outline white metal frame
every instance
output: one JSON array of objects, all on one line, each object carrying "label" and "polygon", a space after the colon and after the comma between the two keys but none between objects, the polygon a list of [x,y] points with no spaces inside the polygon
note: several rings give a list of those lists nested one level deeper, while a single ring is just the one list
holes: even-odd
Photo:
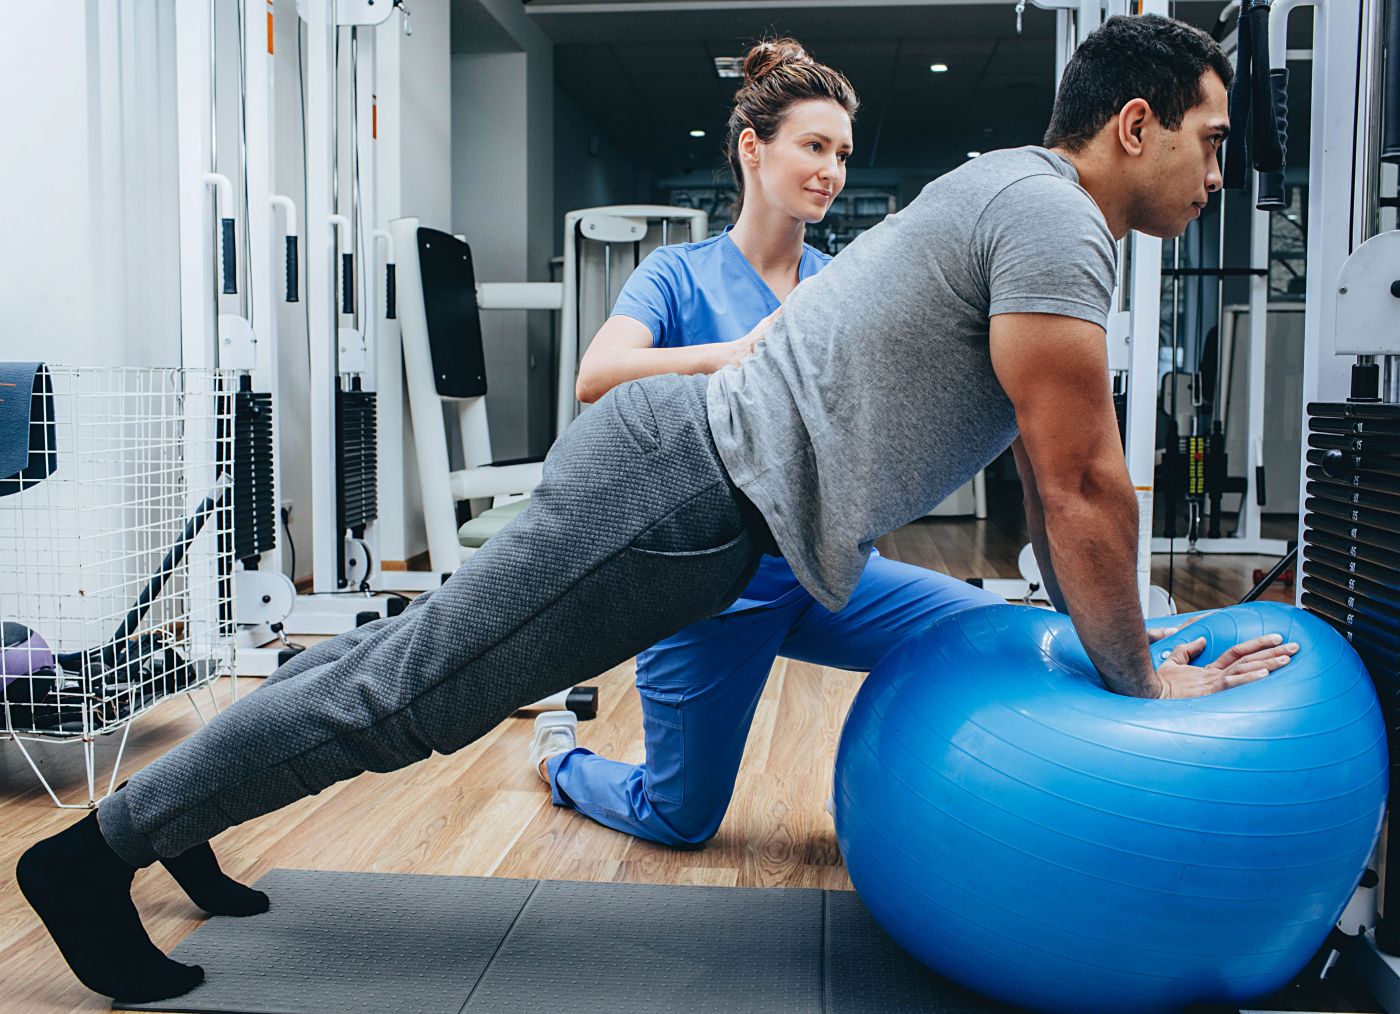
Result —
[{"label": "white metal frame", "polygon": [[[1374,0],[1275,0],[1272,10],[1271,61],[1277,66],[1285,55],[1287,17],[1296,7],[1314,7],[1313,24],[1312,128],[1309,151],[1309,234],[1307,250],[1303,394],[1304,407],[1312,401],[1345,401],[1350,391],[1349,360],[1342,357],[1357,351],[1349,345],[1341,350],[1335,331],[1339,280],[1350,256],[1372,230],[1366,220],[1370,196],[1365,178],[1374,155],[1362,139],[1369,133],[1370,105],[1378,100],[1371,76],[1379,64],[1379,3]],[[1373,932],[1366,932],[1358,946],[1343,953],[1339,971],[1360,981],[1387,1011],[1400,1011],[1400,959],[1381,953],[1375,946]],[[1351,933],[1375,926],[1377,891],[1361,888],[1343,915],[1343,928]],[[1306,495],[1307,439],[1300,445],[1300,504]],[[1305,511],[1299,510],[1298,541],[1303,544]],[[1383,352],[1387,335],[1375,335],[1376,352]],[[1297,583],[1294,602],[1301,606],[1302,582]]]},{"label": "white metal frame", "polygon": [[[540,463],[493,466],[485,397],[461,399],[456,406],[465,466],[453,472],[450,467],[446,431],[433,371],[418,261],[416,218],[395,219],[389,227],[399,265],[398,308],[406,380],[430,562],[428,572],[395,571],[381,577],[401,590],[435,587],[475,550],[459,545],[455,503],[473,499],[512,499],[529,493],[540,480]],[[709,221],[704,211],[645,205],[629,205],[571,211],[564,216],[565,244],[563,283],[477,283],[477,302],[480,310],[550,310],[559,312],[560,332],[557,433],[561,433],[577,414],[576,384],[580,342],[580,300],[578,246],[570,237],[600,238],[586,227],[627,229],[629,235],[646,235],[648,221],[662,220],[667,243],[671,225],[683,229],[691,241],[705,238]],[[387,418],[382,421],[390,446],[397,446],[399,420]]]},{"label": "white metal frame", "polygon": [[[251,375],[255,391],[277,391],[276,330],[280,291],[272,284],[274,235],[296,234],[295,208],[289,198],[273,193],[272,61],[264,43],[270,10],[257,0],[246,0],[238,28],[243,66],[239,79],[247,100],[239,103],[240,144],[244,145],[241,185],[248,198],[246,208],[240,208],[231,179],[217,171],[214,60],[217,32],[213,3],[180,4],[175,8],[176,120],[179,190],[181,358],[186,367],[235,369]],[[280,547],[265,554],[266,570],[235,572],[239,616],[256,613],[264,621],[243,625],[238,636],[238,665],[244,673],[267,667],[256,646],[273,639],[268,624],[282,617],[264,608],[249,609],[249,603],[289,601],[295,589],[283,574]],[[226,217],[242,223],[248,242],[240,245],[246,265],[239,297],[221,295],[215,279],[223,265],[215,244],[216,219]],[[273,489],[281,484],[274,455]],[[225,301],[235,305],[232,312],[224,312]],[[273,413],[274,447],[278,417]],[[210,188],[217,199],[211,213]],[[279,217],[284,231],[273,229]],[[230,694],[237,697],[236,679]]]},{"label": "white metal frame", "polygon": [[[402,338],[404,375],[407,385],[430,561],[429,572],[393,572],[395,582],[421,581],[426,587],[435,587],[473,551],[459,544],[455,504],[463,500],[527,495],[540,481],[542,465],[538,463],[493,466],[485,396],[456,400],[465,468],[451,471],[442,403],[435,384],[419,265],[417,236],[420,220],[411,217],[393,220],[390,230],[398,258],[398,311]],[[476,286],[480,309],[561,309],[563,286],[559,283],[487,283]]]},{"label": "white metal frame", "polygon": [[[1109,372],[1126,376],[1127,399],[1125,457],[1138,504],[1139,518],[1137,581],[1141,607],[1148,614],[1153,603],[1150,594],[1157,390],[1158,328],[1161,282],[1161,240],[1132,231],[1119,245],[1120,275],[1107,331]],[[1057,13],[1055,76],[1057,85],[1078,43],[1111,15],[1133,13],[1137,6],[1130,0],[1029,0],[1034,6]],[[1025,593],[1026,581],[991,580],[983,583],[989,589],[1015,599]],[[1168,14],[1167,0],[1142,0],[1140,13]]]},{"label": "white metal frame", "polygon": [[[384,613],[386,600],[352,590],[364,580],[373,592],[384,588],[376,524],[369,525],[364,540],[370,556],[348,551],[337,523],[336,393],[341,377],[358,376],[365,391],[375,391],[379,385],[378,339],[396,337],[381,321],[386,295],[378,260],[380,241],[390,238],[378,225],[376,139],[374,134],[376,41],[374,27],[390,21],[395,7],[389,0],[374,5],[363,0],[297,0],[297,13],[306,24],[306,224],[303,259],[306,273],[305,299],[311,364],[309,446],[312,462],[312,594],[299,596],[283,627],[289,634],[336,634],[351,629],[362,612]],[[348,120],[341,114],[337,36],[345,26],[351,29],[350,41],[340,47],[341,54],[355,53]],[[355,314],[340,313],[340,253],[354,252]],[[353,170],[346,175],[336,160],[339,121],[348,124]],[[347,569],[362,566],[367,572],[349,574],[349,589],[339,586],[338,565],[340,552],[347,551]],[[392,261],[395,249],[389,240],[386,259]]]},{"label": "white metal frame", "polygon": [[[708,236],[708,216],[703,210],[651,205],[620,205],[570,211],[565,216],[563,226],[563,244],[564,252],[561,326],[559,346],[559,372],[557,398],[556,436],[560,435],[581,409],[576,397],[578,363],[586,344],[580,337],[579,238],[591,239],[584,220],[595,218],[648,221],[654,219],[688,228],[691,242],[703,240]],[[663,226],[662,246],[670,241],[668,224]]]},{"label": "white metal frame", "polygon": [[[1262,537],[1261,510],[1255,494],[1256,468],[1263,464],[1265,380],[1267,367],[1268,274],[1252,276],[1250,280],[1247,392],[1248,414],[1246,429],[1246,487],[1241,495],[1236,534],[1219,538],[1202,538],[1190,545],[1185,537],[1152,539],[1152,553],[1162,553],[1191,551],[1203,554],[1238,554],[1280,556],[1287,554],[1287,540]],[[1258,210],[1256,206],[1250,216],[1250,266],[1268,268],[1270,261],[1270,212]],[[1286,33],[1281,19],[1279,29],[1271,35],[1270,66],[1283,67],[1287,58]],[[1250,172],[1251,184],[1244,196],[1256,205],[1257,174]],[[1292,0],[1275,0],[1274,11],[1286,11],[1293,6]]]}]

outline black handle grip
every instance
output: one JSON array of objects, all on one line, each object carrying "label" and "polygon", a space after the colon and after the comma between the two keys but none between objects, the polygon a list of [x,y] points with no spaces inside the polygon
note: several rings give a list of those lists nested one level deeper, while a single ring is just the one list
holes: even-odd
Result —
[{"label": "black handle grip", "polygon": [[1259,507],[1264,507],[1267,501],[1265,475],[1265,469],[1262,464],[1255,467],[1255,482],[1256,502]]},{"label": "black handle grip", "polygon": [[346,314],[354,314],[355,306],[353,253],[342,253],[342,277],[341,281],[342,297],[341,313]]},{"label": "black handle grip", "polygon": [[1385,49],[1383,79],[1383,110],[1381,149],[1380,161],[1395,163],[1400,162],[1400,0],[1386,0],[1384,12]]},{"label": "black handle grip", "polygon": [[222,277],[222,294],[236,294],[236,250],[235,227],[234,219],[226,217],[221,219]]},{"label": "black handle grip", "polygon": [[298,238],[294,235],[287,235],[285,241],[286,302],[295,303],[299,301]]},{"label": "black handle grip", "polygon": [[1269,75],[1273,109],[1276,126],[1279,152],[1279,169],[1269,172],[1260,172],[1256,208],[1262,211],[1283,211],[1287,206],[1285,199],[1284,170],[1287,154],[1287,92],[1289,73],[1287,67],[1272,69]]},{"label": "black handle grip", "polygon": [[386,319],[396,319],[396,266],[392,263],[386,263]]},{"label": "black handle grip", "polygon": [[1261,172],[1274,172],[1281,169],[1283,157],[1276,115],[1275,97],[1269,58],[1269,0],[1252,0],[1250,8],[1253,73],[1251,99],[1251,114],[1252,124],[1250,152],[1254,167]]}]

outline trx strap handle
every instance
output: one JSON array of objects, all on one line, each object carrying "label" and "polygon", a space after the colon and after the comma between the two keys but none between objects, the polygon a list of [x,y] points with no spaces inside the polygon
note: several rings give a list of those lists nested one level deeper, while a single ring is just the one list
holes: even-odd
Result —
[{"label": "trx strap handle", "polygon": [[1230,98],[1230,113],[1233,142],[1228,145],[1224,170],[1224,186],[1228,189],[1244,189],[1249,165],[1261,173],[1277,173],[1283,170],[1283,151],[1276,111],[1275,85],[1269,64],[1269,26],[1270,0],[1244,0],[1239,14],[1236,74]]},{"label": "trx strap handle", "polygon": [[1384,68],[1382,136],[1380,159],[1384,162],[1400,163],[1400,0],[1386,0],[1384,12]]},{"label": "trx strap handle", "polygon": [[232,217],[223,217],[221,221],[222,285],[222,294],[236,294],[236,254],[235,221]]}]

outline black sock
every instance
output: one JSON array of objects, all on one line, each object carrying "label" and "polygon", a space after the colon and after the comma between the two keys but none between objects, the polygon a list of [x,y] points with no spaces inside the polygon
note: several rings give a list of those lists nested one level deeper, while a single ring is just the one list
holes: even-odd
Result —
[{"label": "black sock", "polygon": [[[268,896],[262,892],[242,884],[223,873],[209,843],[203,843],[192,847],[174,858],[162,858],[161,863],[196,905],[210,915],[237,916],[250,916],[268,911],[270,905]],[[127,788],[125,780],[117,790]]]},{"label": "black sock", "polygon": [[67,829],[30,847],[21,857],[15,872],[21,891],[42,920],[71,969],[85,986],[97,993],[122,1001],[147,1002],[183,995],[204,980],[203,968],[174,962],[156,948],[145,931],[129,893],[135,872],[103,840],[95,811]]},{"label": "black sock", "polygon": [[269,909],[269,899],[265,893],[240,883],[224,874],[210,845],[203,843],[192,847],[176,857],[161,859],[162,864],[197,906],[211,915],[248,916],[265,912]]}]

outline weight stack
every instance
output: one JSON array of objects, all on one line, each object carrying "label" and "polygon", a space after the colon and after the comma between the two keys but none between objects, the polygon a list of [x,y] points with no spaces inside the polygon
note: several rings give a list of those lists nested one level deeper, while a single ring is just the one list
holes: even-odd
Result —
[{"label": "weight stack", "polygon": [[[1389,731],[1392,807],[1396,801],[1400,755],[1400,405],[1365,403],[1317,403],[1308,405],[1309,418],[1301,572],[1301,604],[1341,632],[1365,662],[1375,684]],[[1400,952],[1400,845],[1393,811],[1385,843],[1389,869],[1382,897],[1383,920],[1376,933],[1378,946],[1392,955]]]},{"label": "weight stack", "polygon": [[336,406],[338,475],[339,485],[337,497],[338,532],[349,531],[361,537],[365,527],[377,517],[377,412],[376,397],[373,392],[338,389]]},{"label": "weight stack", "polygon": [[242,389],[234,395],[233,443],[234,523],[234,557],[240,560],[248,560],[272,549],[276,545],[277,522],[273,472],[273,425],[271,394]]}]

